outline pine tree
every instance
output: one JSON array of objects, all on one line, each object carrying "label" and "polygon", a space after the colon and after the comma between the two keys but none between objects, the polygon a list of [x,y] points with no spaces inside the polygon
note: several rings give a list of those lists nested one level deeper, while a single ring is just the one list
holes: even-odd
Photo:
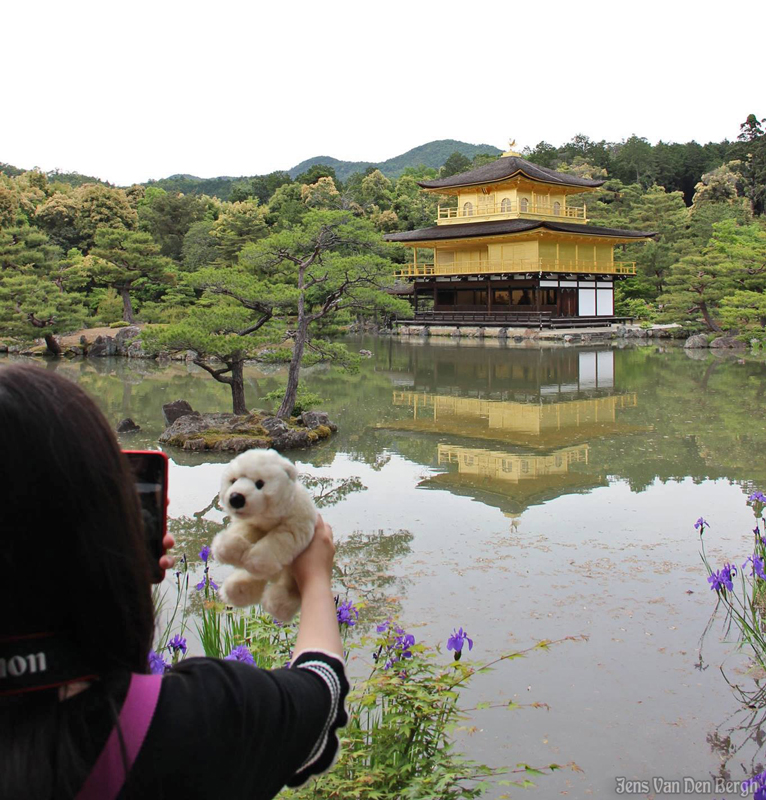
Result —
[{"label": "pine tree", "polygon": [[60,250],[52,244],[45,234],[31,226],[19,226],[0,230],[0,328],[5,334],[21,341],[28,341],[44,336],[50,354],[58,355],[61,351],[54,334],[78,328],[85,316],[85,310],[78,295],[68,291],[67,281],[69,262],[60,260]]},{"label": "pine tree", "polygon": [[138,279],[145,279],[157,283],[172,283],[175,277],[171,271],[173,264],[171,260],[160,255],[159,248],[148,233],[109,228],[100,228],[95,235],[94,247],[83,262],[83,269],[96,284],[113,287],[121,296],[123,303],[123,320],[132,324],[135,320],[131,297],[131,291]]}]

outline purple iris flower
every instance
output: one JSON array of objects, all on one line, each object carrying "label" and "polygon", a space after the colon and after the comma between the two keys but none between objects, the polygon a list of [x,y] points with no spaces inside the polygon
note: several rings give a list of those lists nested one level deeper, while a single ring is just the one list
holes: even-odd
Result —
[{"label": "purple iris flower", "polygon": [[199,553],[199,558],[207,564],[210,557],[210,547],[205,544]]},{"label": "purple iris flower", "polygon": [[338,605],[336,612],[338,623],[348,625],[349,627],[356,625],[358,619],[359,613],[352,601],[347,601]]},{"label": "purple iris flower", "polygon": [[763,772],[742,783],[742,797],[749,793],[748,789],[755,788],[755,792],[753,795],[753,800],[766,800],[766,772]]},{"label": "purple iris flower", "polygon": [[472,650],[473,642],[467,635],[462,628],[458,630],[453,629],[453,635],[448,638],[447,645],[447,650],[454,650],[454,658],[457,662],[461,658],[463,646],[467,641],[469,651]]},{"label": "purple iris flower", "polygon": [[187,640],[178,634],[177,634],[168,642],[167,649],[174,654],[181,651],[185,656],[187,652]]},{"label": "purple iris flower", "polygon": [[711,590],[720,591],[725,588],[729,591],[733,591],[733,576],[737,574],[737,568],[727,562],[718,572],[714,572],[708,577],[708,581],[711,585]]},{"label": "purple iris flower", "polygon": [[750,495],[748,499],[749,502],[758,502],[766,504],[766,496],[763,492],[757,491]]},{"label": "purple iris flower", "polygon": [[736,567],[728,563],[719,571],[719,577],[729,591],[733,591],[733,578],[737,573]]},{"label": "purple iris flower", "polygon": [[714,571],[707,579],[711,586],[711,590],[713,590],[717,592],[725,588],[723,583],[719,576],[719,573]]},{"label": "purple iris flower", "polygon": [[387,634],[386,644],[380,646],[377,652],[373,654],[374,661],[378,661],[381,657],[385,657],[384,669],[388,670],[396,663],[404,659],[409,659],[413,657],[411,648],[416,644],[414,635],[406,633],[400,626],[394,625],[390,619],[377,626],[377,633]]},{"label": "purple iris flower", "polygon": [[226,656],[224,660],[233,660],[255,666],[255,661],[252,654],[244,644],[233,648],[229,655]]},{"label": "purple iris flower", "polygon": [[699,532],[701,533],[704,531],[704,527],[710,527],[709,523],[701,517],[695,522],[694,526],[695,530],[698,529],[703,529]]},{"label": "purple iris flower", "polygon": [[151,649],[148,659],[151,674],[163,674],[171,667],[166,660],[159,654],[152,650]]},{"label": "purple iris flower", "polygon": [[764,569],[764,559],[755,553],[743,563],[742,567],[743,571],[748,563],[752,563],[751,575],[757,575],[761,580],[766,580],[766,573]]}]

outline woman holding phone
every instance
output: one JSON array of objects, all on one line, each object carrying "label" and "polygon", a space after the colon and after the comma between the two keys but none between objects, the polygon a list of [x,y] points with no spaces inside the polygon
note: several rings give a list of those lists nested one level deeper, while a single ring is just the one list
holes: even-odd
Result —
[{"label": "woman holding phone", "polygon": [[[272,798],[286,785],[296,786],[330,767],[338,751],[336,729],[346,723],[344,700],[348,689],[331,585],[334,550],[331,529],[320,519],[311,545],[293,564],[303,606],[292,668],[267,671],[234,661],[189,657],[161,677],[149,678],[147,661],[154,631],[149,562],[131,470],[109,426],[92,400],[72,382],[31,364],[0,367],[0,483],[3,499],[0,533],[0,569],[5,597],[0,616],[0,796],[5,800],[169,798]],[[171,568],[173,558],[163,555],[161,569]]]}]

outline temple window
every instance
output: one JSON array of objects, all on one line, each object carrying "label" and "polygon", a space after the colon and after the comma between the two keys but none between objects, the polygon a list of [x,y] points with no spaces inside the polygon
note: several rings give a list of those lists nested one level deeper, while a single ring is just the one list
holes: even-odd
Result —
[{"label": "temple window", "polygon": [[553,211],[554,215],[560,215],[561,213],[561,203],[557,201],[553,203]]},{"label": "temple window", "polygon": [[528,210],[529,202],[527,198],[522,198],[520,202],[520,211],[523,212],[527,212]]},{"label": "temple window", "polygon": [[472,216],[473,214],[473,204],[470,202],[466,202],[463,207],[463,215],[466,216]]},{"label": "temple window", "polygon": [[511,210],[511,200],[508,198],[504,198],[501,202],[501,212],[505,213],[509,213]]}]

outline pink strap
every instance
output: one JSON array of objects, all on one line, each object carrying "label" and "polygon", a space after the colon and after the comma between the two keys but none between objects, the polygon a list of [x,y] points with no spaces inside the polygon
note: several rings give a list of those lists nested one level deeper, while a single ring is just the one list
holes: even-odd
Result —
[{"label": "pink strap", "polygon": [[[92,770],[85,781],[77,796],[77,800],[115,800],[122,788],[129,772],[142,746],[153,717],[160,694],[162,675],[132,674],[126,698],[121,710],[118,723],[112,730],[109,737]],[[122,734],[125,756],[124,761],[118,728]]]}]

